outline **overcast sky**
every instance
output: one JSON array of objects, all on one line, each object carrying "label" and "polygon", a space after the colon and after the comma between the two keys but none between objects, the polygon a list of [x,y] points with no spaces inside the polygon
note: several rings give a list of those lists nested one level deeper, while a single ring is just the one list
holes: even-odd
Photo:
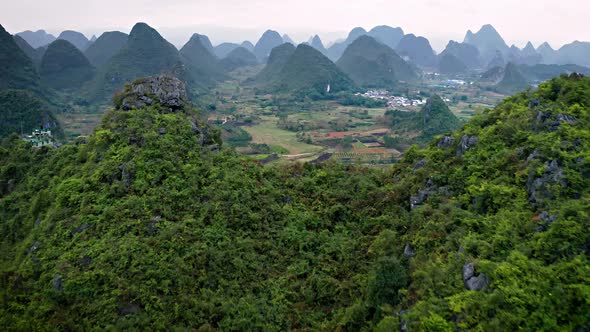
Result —
[{"label": "overcast sky", "polygon": [[344,37],[351,28],[361,26],[368,30],[377,25],[401,26],[406,33],[412,33],[429,38],[434,48],[440,51],[450,39],[462,41],[467,29],[476,31],[485,23],[493,24],[509,45],[514,43],[521,48],[529,39],[536,46],[547,40],[555,49],[574,40],[590,41],[590,0],[361,0],[354,1],[330,0],[121,0],[1,0],[0,22],[9,32],[14,33],[26,30],[44,29],[57,35],[62,30],[69,29],[81,31],[89,36],[111,30],[129,31],[135,22],[142,21],[157,29],[174,44],[183,44],[193,32],[207,33],[215,45],[224,41],[241,41],[247,39],[255,42],[263,31],[270,28],[289,35],[298,42],[305,41],[313,34],[318,33],[325,43]]}]

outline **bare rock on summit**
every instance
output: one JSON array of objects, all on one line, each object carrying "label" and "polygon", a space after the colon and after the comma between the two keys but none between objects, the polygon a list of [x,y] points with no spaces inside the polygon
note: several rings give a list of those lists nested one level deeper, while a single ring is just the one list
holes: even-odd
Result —
[{"label": "bare rock on summit", "polygon": [[180,80],[172,76],[166,75],[161,75],[157,76],[140,79],[125,87],[118,102],[116,100],[116,106],[124,110],[130,110],[134,108],[140,109],[151,105],[157,103],[164,107],[173,111],[181,109],[188,104],[185,84]]}]

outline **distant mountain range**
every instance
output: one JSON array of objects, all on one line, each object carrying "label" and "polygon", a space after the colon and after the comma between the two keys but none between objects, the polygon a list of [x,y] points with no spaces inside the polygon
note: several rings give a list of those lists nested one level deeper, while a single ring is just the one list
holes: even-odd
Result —
[{"label": "distant mountain range", "polygon": [[39,75],[31,59],[20,48],[13,37],[0,25],[0,64],[0,102],[0,137],[13,132],[28,132],[34,128],[45,127],[54,131],[56,136],[64,135],[54,115],[53,108],[47,98],[48,92],[42,85]]},{"label": "distant mountain range", "polygon": [[365,35],[358,38],[346,48],[341,58],[336,62],[337,66],[360,86],[373,87],[389,87],[393,86],[400,81],[411,81],[416,80],[418,76],[414,68],[400,57],[396,52],[384,44],[380,43],[372,37]]},{"label": "distant mountain range", "polygon": [[[319,35],[314,35],[307,43],[335,62],[342,56],[347,47],[360,36],[367,35],[394,50],[405,59],[420,67],[431,69],[440,69],[448,74],[451,63],[455,70],[464,67],[468,70],[484,70],[509,63],[533,65],[540,64],[556,64],[561,65],[572,64],[590,67],[590,42],[575,41],[556,50],[547,43],[543,43],[537,48],[530,42],[522,49],[515,46],[508,46],[504,39],[492,25],[486,23],[476,32],[468,30],[462,42],[450,41],[443,52],[436,54],[427,38],[404,33],[401,28],[384,25],[377,26],[368,31],[360,27],[352,29],[345,40],[334,43],[328,48]],[[287,34],[281,34],[273,30],[266,30],[255,45],[249,42],[237,43],[222,43],[214,47],[207,36],[201,35],[203,45],[219,59],[223,59],[232,51],[240,46],[255,54],[259,62],[266,62],[272,49],[286,42],[298,46]],[[26,41],[34,50],[48,45],[56,39],[66,39],[84,53],[94,43],[94,39],[89,40],[81,33],[70,30],[63,31],[57,38],[43,30],[18,32],[17,35]],[[39,50],[36,55],[27,50],[28,54],[38,62],[44,50]],[[101,64],[101,60],[96,61],[92,55],[87,54],[93,65]],[[113,48],[121,47],[120,38]],[[439,62],[444,59],[443,68],[439,68]],[[448,54],[454,57],[444,56]]]},{"label": "distant mountain range", "polygon": [[99,66],[106,63],[126,45],[129,36],[124,33],[116,31],[111,32],[106,32],[101,35],[85,50],[85,55],[94,66]]},{"label": "distant mountain range", "polygon": [[65,89],[78,88],[83,84],[93,78],[95,69],[81,51],[68,41],[64,39],[58,39],[50,44],[43,56],[40,66],[40,70],[41,80],[49,86],[57,90]]},{"label": "distant mountain range", "polygon": [[[258,86],[287,91],[303,90],[305,84],[315,93],[321,94],[360,87],[391,87],[402,81],[411,81],[419,78],[421,70],[433,71],[452,76],[483,72],[482,81],[492,82],[500,92],[512,92],[561,73],[575,71],[585,73],[590,65],[590,43],[576,42],[555,50],[546,42],[536,49],[530,41],[522,50],[513,45],[509,47],[492,25],[485,25],[475,33],[468,31],[463,42],[451,41],[440,54],[436,54],[427,38],[405,33],[402,29],[381,25],[368,31],[360,27],[352,29],[345,40],[326,47],[319,35],[315,35],[306,43],[297,46],[289,36],[273,30],[265,31],[255,45],[248,41],[241,43],[222,43],[214,47],[208,36],[197,33],[179,50],[167,41],[154,29],[143,23],[137,23],[129,35],[118,31],[106,32],[89,40],[81,33],[70,30],[64,31],[56,38],[43,30],[22,32],[12,37],[13,43],[32,64],[30,73],[35,79],[26,73],[25,66],[16,66],[19,70],[5,70],[7,75],[21,75],[10,82],[24,81],[23,86],[31,87],[40,82],[53,89],[80,89],[89,102],[104,101],[125,83],[139,77],[170,72],[185,81],[191,94],[199,94],[228,78],[227,73],[241,67],[265,63],[265,67],[254,80]],[[18,57],[9,61],[20,61]]]},{"label": "distant mountain range", "polygon": [[221,60],[220,63],[223,69],[228,72],[243,67],[250,66],[258,64],[258,60],[254,54],[245,48],[240,46],[231,51],[228,55]]},{"label": "distant mountain range", "polygon": [[38,30],[34,32],[29,30],[21,32],[15,34],[22,38],[34,48],[38,48],[47,45],[56,40],[56,37],[48,33],[44,30]]},{"label": "distant mountain range", "polygon": [[273,48],[283,44],[283,39],[279,33],[275,31],[271,30],[266,30],[254,47],[253,52],[257,57],[260,62],[265,62],[269,56]]}]

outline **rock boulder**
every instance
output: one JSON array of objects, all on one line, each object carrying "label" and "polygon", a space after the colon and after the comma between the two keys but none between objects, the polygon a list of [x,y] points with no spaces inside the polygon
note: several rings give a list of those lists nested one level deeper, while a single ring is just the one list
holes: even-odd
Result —
[{"label": "rock boulder", "polygon": [[170,110],[175,111],[184,108],[188,103],[186,88],[184,83],[175,77],[167,75],[159,75],[161,76],[150,77],[137,80],[125,88],[122,93],[119,104],[116,106],[124,110],[130,110],[134,108],[140,109],[151,105],[157,103]]}]

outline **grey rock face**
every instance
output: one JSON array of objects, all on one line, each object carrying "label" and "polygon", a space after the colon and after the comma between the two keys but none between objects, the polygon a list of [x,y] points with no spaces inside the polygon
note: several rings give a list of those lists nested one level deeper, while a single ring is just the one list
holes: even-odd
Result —
[{"label": "grey rock face", "polygon": [[129,169],[134,167],[136,165],[132,162],[128,162],[130,163],[124,163],[119,165],[118,167],[121,172],[121,176],[120,180],[124,182],[126,188],[128,189],[130,186],[132,182],[133,176],[133,172]]},{"label": "grey rock face", "polygon": [[535,230],[535,232],[542,232],[547,231],[553,222],[557,219],[557,215],[551,215],[546,211],[542,211],[540,215],[539,214],[539,219],[538,221],[539,225]]},{"label": "grey rock face", "polygon": [[486,289],[489,284],[489,282],[486,276],[483,273],[479,275],[480,276],[470,278],[469,280],[465,281],[465,287],[469,290],[480,291]]},{"label": "grey rock face", "polygon": [[566,123],[571,125],[575,125],[577,122],[577,118],[576,118],[573,116],[565,114],[561,114],[561,113],[556,116],[556,121],[560,122],[561,123]]},{"label": "grey rock face", "polygon": [[131,315],[137,313],[141,310],[141,308],[138,304],[128,303],[126,304],[120,305],[117,309],[118,312],[120,316],[124,316]]},{"label": "grey rock face", "polygon": [[406,317],[405,317],[407,313],[411,310],[407,309],[403,309],[405,310],[401,310],[399,314],[400,326],[400,332],[404,332],[408,331],[408,327],[409,319]]},{"label": "grey rock face", "polygon": [[442,136],[437,143],[437,147],[442,148],[449,147],[453,145],[454,143],[454,138],[450,136]]},{"label": "grey rock face", "polygon": [[413,169],[414,171],[419,169],[425,166],[427,163],[426,159],[423,159],[421,160],[414,165]]},{"label": "grey rock face", "polygon": [[33,245],[29,248],[29,253],[32,253],[37,251],[38,249],[39,251],[39,245],[38,241],[35,241]]},{"label": "grey rock face", "polygon": [[477,137],[473,136],[464,135],[462,138],[456,151],[456,156],[459,157],[463,156],[465,152],[466,152],[470,149],[476,145],[477,145],[478,141]]},{"label": "grey rock face", "polygon": [[561,113],[556,116],[555,121],[551,122],[549,130],[552,131],[556,131],[562,123],[563,124],[574,125],[577,123],[577,119],[573,116]]},{"label": "grey rock face", "polygon": [[130,87],[122,101],[121,106],[122,110],[130,110],[134,108],[143,108],[157,102],[162,106],[168,108],[173,111],[181,109],[188,104],[185,84],[177,78],[167,75],[161,75],[159,76],[146,78],[146,79],[134,82]]},{"label": "grey rock face", "polygon": [[78,233],[80,233],[91,227],[91,226],[87,224],[83,224],[79,226],[73,229],[75,230],[72,231],[72,235],[74,235]]},{"label": "grey rock face", "polygon": [[433,183],[432,179],[428,179],[425,184],[423,188],[418,191],[417,195],[410,197],[410,205],[411,209],[413,209],[424,203],[431,195],[437,194],[441,194],[447,196],[450,194],[447,186],[439,187]]},{"label": "grey rock face", "polygon": [[474,263],[469,262],[464,265],[462,272],[462,278],[466,289],[471,290],[480,291],[485,289],[489,285],[489,281],[485,275],[481,273],[476,277],[475,272]]},{"label": "grey rock face", "polygon": [[410,258],[415,256],[415,251],[413,247],[409,243],[405,246],[403,254],[406,258]]},{"label": "grey rock face", "polygon": [[469,279],[474,276],[475,272],[474,264],[472,263],[466,263],[463,268],[462,273],[463,282]]},{"label": "grey rock face", "polygon": [[529,178],[526,185],[529,195],[529,201],[533,204],[539,204],[546,199],[554,199],[554,194],[546,186],[557,184],[563,187],[567,185],[565,178],[565,173],[556,160],[552,160],[551,162],[547,162],[545,172],[541,177],[533,178]]},{"label": "grey rock face", "polygon": [[419,190],[417,196],[412,196],[410,199],[410,203],[412,210],[426,201],[430,194],[430,190]]},{"label": "grey rock face", "polygon": [[63,291],[63,280],[60,274],[55,274],[52,283],[54,290],[59,292]]},{"label": "grey rock face", "polygon": [[85,255],[79,260],[79,264],[84,267],[88,267],[92,262],[92,260],[89,256]]},{"label": "grey rock face", "polygon": [[547,112],[539,111],[537,114],[536,121],[542,124],[543,123],[544,123],[552,116],[552,112]]},{"label": "grey rock face", "polygon": [[541,104],[540,100],[535,98],[536,99],[534,99],[530,101],[528,106],[533,109],[534,108],[541,106]]},{"label": "grey rock face", "polygon": [[532,161],[534,159],[539,157],[540,155],[539,151],[536,149],[527,157],[526,161],[526,165],[528,165],[530,161]]}]

